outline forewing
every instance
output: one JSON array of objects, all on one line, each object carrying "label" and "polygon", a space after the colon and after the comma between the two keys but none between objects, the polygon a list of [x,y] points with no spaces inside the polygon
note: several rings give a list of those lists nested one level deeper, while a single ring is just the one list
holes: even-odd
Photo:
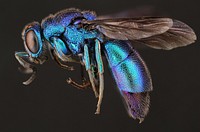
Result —
[{"label": "forewing", "polygon": [[167,31],[162,34],[157,35],[146,38],[145,38],[138,40],[137,41],[137,42],[142,43],[150,47],[157,49],[171,50],[171,49],[183,46],[186,46],[192,43],[196,40],[196,36],[194,32],[189,26],[184,23],[177,20],[173,20],[173,26]]},{"label": "forewing", "polygon": [[138,40],[144,38],[150,37],[156,35],[164,33],[172,27],[173,23],[172,19],[168,18],[154,17],[142,17],[138,18],[126,18],[106,19],[89,21],[85,21],[84,23],[89,25],[92,27],[97,29],[109,38],[121,40]]}]

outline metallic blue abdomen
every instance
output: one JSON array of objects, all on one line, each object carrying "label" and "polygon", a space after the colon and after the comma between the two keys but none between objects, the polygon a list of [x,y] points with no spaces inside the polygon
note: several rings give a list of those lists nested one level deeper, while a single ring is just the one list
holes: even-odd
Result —
[{"label": "metallic blue abdomen", "polygon": [[123,91],[134,93],[138,93],[142,92],[151,91],[152,89],[152,83],[149,71],[148,70],[145,63],[139,55],[128,43],[124,41],[115,40],[113,41],[108,41],[108,42],[104,44],[104,52],[106,56],[112,72],[114,78],[119,89]]}]

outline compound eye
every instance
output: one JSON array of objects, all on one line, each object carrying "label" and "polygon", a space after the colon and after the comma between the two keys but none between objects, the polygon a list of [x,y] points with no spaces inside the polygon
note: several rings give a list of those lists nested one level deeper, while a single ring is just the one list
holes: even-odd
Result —
[{"label": "compound eye", "polygon": [[39,49],[39,46],[37,37],[34,31],[28,31],[26,34],[26,45],[30,52],[35,53],[37,53]]}]

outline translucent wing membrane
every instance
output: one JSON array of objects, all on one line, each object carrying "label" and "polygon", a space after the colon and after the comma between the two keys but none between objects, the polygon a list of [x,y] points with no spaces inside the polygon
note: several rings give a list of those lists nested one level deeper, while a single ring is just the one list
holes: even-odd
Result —
[{"label": "translucent wing membrane", "polygon": [[169,30],[162,34],[156,35],[151,37],[145,38],[138,40],[138,42],[142,43],[150,47],[157,49],[171,50],[171,49],[179,47],[188,45],[192,43],[196,40],[196,36],[194,32],[189,26],[184,23],[177,20],[173,20],[173,25]]},{"label": "translucent wing membrane", "polygon": [[142,43],[152,48],[159,49],[169,50],[175,48],[188,45],[192,43],[196,40],[196,36],[194,32],[189,26],[182,22],[177,20],[173,20],[169,18],[153,17],[142,17],[138,18],[127,18],[105,19],[89,21],[84,22],[86,23],[90,26],[97,29],[109,38],[113,39],[137,41],[137,42]]},{"label": "translucent wing membrane", "polygon": [[173,23],[172,19],[168,18],[152,17],[142,17],[138,18],[122,18],[110,19],[98,20],[88,21],[85,23],[95,25],[95,29],[96,28],[106,36],[113,39],[124,40],[136,40],[149,37],[160,34],[164,33],[172,27]]}]

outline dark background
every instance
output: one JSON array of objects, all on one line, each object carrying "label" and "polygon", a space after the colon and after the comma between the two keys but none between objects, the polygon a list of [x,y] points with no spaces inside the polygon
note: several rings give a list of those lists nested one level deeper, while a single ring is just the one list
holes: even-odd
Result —
[{"label": "dark background", "polygon": [[128,9],[132,9],[139,6],[150,5],[156,7],[158,12],[166,14],[171,17],[183,21],[192,27],[199,37],[200,27],[200,14],[198,0],[123,0],[119,1],[115,0],[86,0],[32,0],[10,1],[0,0],[0,32],[1,48],[0,57],[1,61],[0,68],[0,132],[80,132],[106,132],[110,131],[121,132],[127,132],[131,131],[140,132],[150,131],[161,132],[174,132],[176,131],[189,132],[187,131],[196,132],[200,131],[200,105],[199,101],[200,87],[200,61],[199,57],[200,51],[199,41],[189,46],[168,51],[150,49],[146,50],[138,50],[147,64],[152,75],[154,90],[151,95],[151,104],[150,111],[144,122],[141,124],[134,120],[129,118],[124,107],[108,69],[105,70],[105,89],[101,115],[94,115],[96,107],[96,102],[92,90],[79,90],[70,86],[64,80],[70,76],[78,80],[80,78],[79,69],[72,73],[61,69],[51,60],[40,67],[37,78],[30,86],[23,86],[22,82],[30,76],[21,74],[17,69],[19,65],[14,56],[14,52],[24,50],[21,34],[24,25],[34,20],[39,22],[50,13],[55,13],[60,10],[71,7],[94,10],[99,14],[113,13]]}]

